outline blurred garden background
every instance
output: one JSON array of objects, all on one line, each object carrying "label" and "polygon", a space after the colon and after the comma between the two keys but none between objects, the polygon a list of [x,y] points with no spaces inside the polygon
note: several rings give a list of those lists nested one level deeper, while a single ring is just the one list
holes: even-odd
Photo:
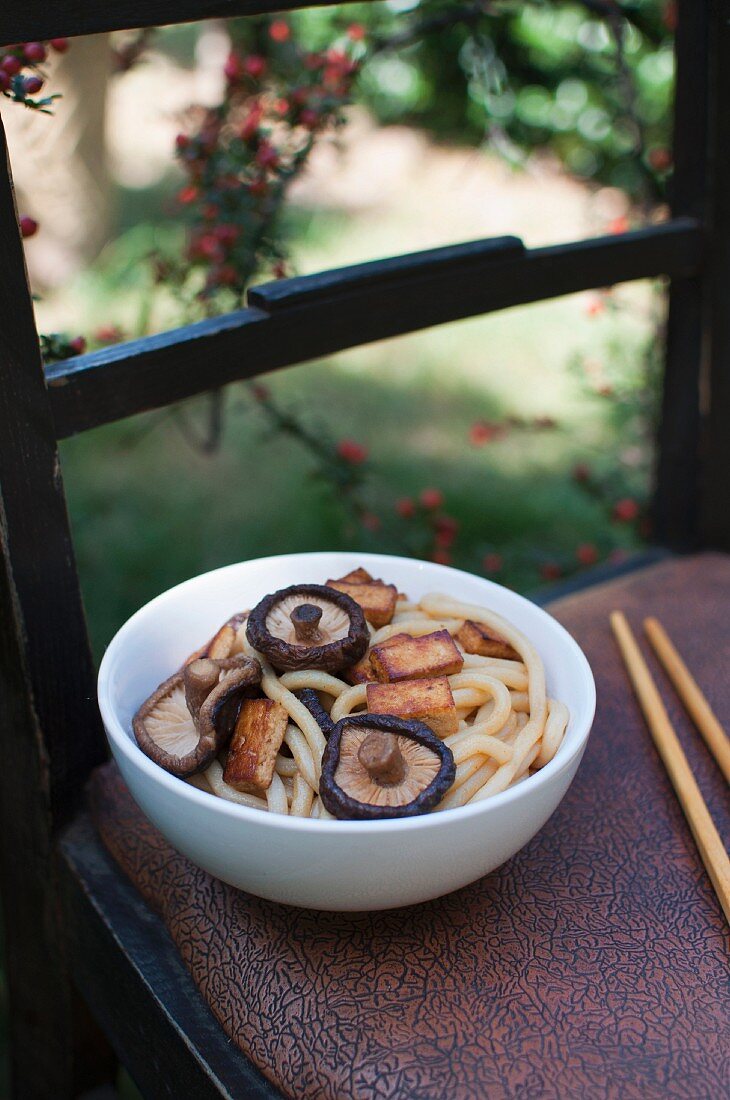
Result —
[{"label": "blurred garden background", "polygon": [[[384,0],[265,18],[0,47],[0,109],[8,134],[44,358],[49,362],[242,307],[249,284],[478,237],[516,233],[530,246],[628,230],[665,217],[671,168],[669,124],[675,8],[671,0],[477,0]],[[459,323],[359,349],[98,430],[62,444],[62,463],[91,634],[97,656],[126,617],[154,594],[198,572],[259,555],[323,548],[377,550],[433,558],[530,592],[602,562],[618,562],[651,539],[650,495],[664,318],[663,288],[658,282],[593,292]]]},{"label": "blurred garden background", "polygon": [[[434,0],[389,0],[266,17],[0,49],[0,108],[8,130],[29,267],[47,362],[240,307],[251,283],[474,238],[511,233],[532,245],[624,231],[664,217],[668,183],[674,6],[664,0],[445,3]],[[617,561],[650,538],[649,498],[663,320],[662,286],[636,284],[490,315],[366,347],[92,432],[62,444],[62,464],[96,655],[126,617],[150,596],[195,573],[252,556],[320,548],[359,548],[435,558],[528,592],[603,561]]]}]

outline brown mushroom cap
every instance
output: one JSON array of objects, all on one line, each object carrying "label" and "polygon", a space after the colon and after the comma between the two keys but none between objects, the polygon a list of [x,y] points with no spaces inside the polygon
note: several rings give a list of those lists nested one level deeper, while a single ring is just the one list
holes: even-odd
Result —
[{"label": "brown mushroom cap", "polygon": [[455,767],[451,750],[422,723],[400,719],[390,715],[363,714],[346,717],[337,723],[329,738],[323,757],[319,794],[325,808],[337,818],[369,820],[413,816],[426,812],[438,804],[454,781]]},{"label": "brown mushroom cap", "polygon": [[219,661],[206,659],[195,661],[169,678],[142,704],[133,719],[133,730],[138,745],[146,755],[170,773],[184,778],[201,771],[209,765],[231,735],[242,699],[259,685],[261,678],[260,663],[246,656]]},{"label": "brown mushroom cap", "polygon": [[246,629],[248,640],[255,650],[264,654],[275,668],[282,670],[297,670],[311,668],[335,672],[356,663],[364,653],[369,643],[369,634],[362,610],[352,598],[327,586],[303,584],[290,587],[266,596],[250,613]]}]

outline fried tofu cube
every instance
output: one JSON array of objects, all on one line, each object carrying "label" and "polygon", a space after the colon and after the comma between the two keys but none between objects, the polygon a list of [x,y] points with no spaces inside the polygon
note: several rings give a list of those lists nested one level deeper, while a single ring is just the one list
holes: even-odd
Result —
[{"label": "fried tofu cube", "polygon": [[288,713],[281,704],[266,698],[244,700],[233,734],[223,777],[225,782],[239,791],[263,795],[272,783],[276,758],[285,736],[288,723]]},{"label": "fried tofu cube", "polygon": [[[370,650],[354,665],[349,668],[344,674],[344,678],[353,684],[373,682],[378,679],[371,663],[371,656],[372,650]],[[380,648],[389,647],[404,639],[411,639],[410,635],[403,633],[394,636],[378,644]]]},{"label": "fried tofu cube", "polygon": [[391,682],[447,676],[461,671],[464,663],[462,655],[447,630],[443,629],[420,637],[400,635],[383,644],[376,645],[370,652],[370,662],[376,678],[382,682]]},{"label": "fried tofu cube", "polygon": [[359,604],[363,610],[366,620],[378,628],[388,624],[394,615],[398,595],[397,588],[393,585],[388,585],[381,581],[374,581],[363,583],[354,583],[344,580],[331,579],[326,582],[327,586],[347,594]]},{"label": "fried tofu cube", "polygon": [[458,718],[451,689],[446,677],[391,683],[369,683],[366,688],[368,712],[375,714],[388,714],[407,719],[417,719],[430,727],[437,736],[444,738],[456,732],[458,728]]},{"label": "fried tofu cube", "polygon": [[339,581],[347,583],[368,583],[373,582],[374,579],[368,571],[361,567],[359,567],[339,579]]},{"label": "fried tofu cube", "polygon": [[520,655],[510,644],[497,633],[484,625],[467,619],[456,635],[456,639],[463,647],[467,653],[494,658],[521,661]]},{"label": "fried tofu cube", "polygon": [[212,659],[225,659],[231,655],[234,649],[237,633],[240,627],[246,620],[249,612],[243,611],[233,616],[222,626],[208,643],[197,650],[188,657],[185,663],[187,665],[202,657],[208,657]]}]

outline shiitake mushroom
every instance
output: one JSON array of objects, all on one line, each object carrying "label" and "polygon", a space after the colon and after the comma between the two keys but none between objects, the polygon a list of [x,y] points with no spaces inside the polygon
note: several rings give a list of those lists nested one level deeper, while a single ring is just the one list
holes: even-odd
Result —
[{"label": "shiitake mushroom", "polygon": [[249,657],[239,656],[225,660],[197,659],[169,678],[142,704],[133,719],[133,731],[138,745],[147,756],[170,773],[183,778],[205,770],[231,736],[243,697],[259,687],[262,673],[259,662]]},{"label": "shiitake mushroom", "polygon": [[266,596],[250,613],[246,629],[247,638],[254,649],[264,655],[277,670],[317,669],[333,673],[355,664],[364,654],[369,644],[369,634],[362,608],[350,597],[327,586],[312,584],[302,584],[289,587]]},{"label": "shiitake mushroom", "polygon": [[296,693],[297,697],[303,703],[317,723],[326,738],[330,735],[335,726],[335,724],[321,703],[317,692],[311,688],[304,688]]},{"label": "shiitake mushroom", "polygon": [[422,722],[366,713],[343,718],[336,724],[329,737],[323,756],[319,795],[326,809],[339,819],[377,820],[419,815],[435,807],[454,783],[455,767],[452,751]]}]

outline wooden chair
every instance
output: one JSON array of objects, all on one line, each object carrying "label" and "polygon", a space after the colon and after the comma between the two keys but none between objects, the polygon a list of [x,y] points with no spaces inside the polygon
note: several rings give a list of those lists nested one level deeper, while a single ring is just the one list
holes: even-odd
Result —
[{"label": "wooden chair", "polygon": [[[1,849],[14,1094],[24,1099],[70,1097],[103,1076],[104,1048],[83,1001],[147,1096],[273,1096],[278,1094],[227,1040],[201,1000],[161,924],[116,867],[91,827],[84,805],[85,781],[106,755],[57,451],[58,439],[238,380],[364,343],[481,313],[596,287],[663,275],[670,277],[668,342],[654,509],[657,539],[673,551],[712,547],[730,550],[730,431],[730,314],[726,301],[730,272],[730,28],[717,1],[680,0],[672,216],[663,224],[618,236],[530,250],[515,238],[480,241],[262,286],[251,293],[249,307],[226,316],[42,367],[4,139],[0,167],[0,545],[2,552],[0,640],[2,746]],[[7,0],[0,14],[0,41],[14,42],[302,7],[307,0],[53,0]]]}]

